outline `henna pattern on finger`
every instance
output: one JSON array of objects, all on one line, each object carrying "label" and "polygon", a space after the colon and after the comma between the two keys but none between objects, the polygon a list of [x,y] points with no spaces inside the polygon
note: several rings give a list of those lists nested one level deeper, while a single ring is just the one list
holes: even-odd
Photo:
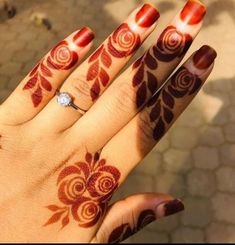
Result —
[{"label": "henna pattern on finger", "polygon": [[198,91],[202,84],[202,80],[196,75],[191,73],[186,67],[182,66],[172,77],[168,85],[166,86],[148,102],[148,107],[152,107],[149,117],[150,117],[150,121],[156,123],[153,132],[153,137],[157,142],[164,135],[167,128],[167,125],[171,124],[174,118],[174,112],[173,114],[175,104],[175,100],[181,98],[185,96],[190,96]]},{"label": "henna pattern on finger", "polygon": [[[107,86],[110,80],[110,77],[108,73],[108,69],[113,65],[113,58],[119,59],[129,57],[138,49],[141,44],[141,38],[139,34],[131,28],[131,26],[127,23],[122,23],[112,34],[108,39],[107,42],[100,46],[95,52],[89,59],[88,62],[90,65],[87,74],[87,81],[92,82],[90,94],[92,101],[95,101],[99,96],[103,87],[104,88]],[[139,27],[143,28],[147,28],[151,26],[159,17],[158,11],[149,4],[145,4],[138,12],[135,17],[135,22]]]},{"label": "henna pattern on finger", "polygon": [[129,237],[136,233],[144,227],[146,226],[155,220],[156,220],[155,212],[154,211],[150,209],[146,209],[141,212],[138,218],[137,224],[132,228],[130,224],[128,223],[123,224],[113,230],[108,239],[108,243],[119,243],[123,241]]},{"label": "henna pattern on finger", "polygon": [[118,169],[108,164],[105,159],[99,159],[99,154],[95,153],[94,155],[87,153],[85,157],[85,161],[79,161],[63,169],[60,173],[57,180],[58,194],[58,199],[64,205],[60,206],[52,204],[47,207],[53,214],[45,224],[45,226],[61,221],[62,228],[69,224],[71,219],[77,222],[80,227],[88,228],[94,226],[105,213],[108,203],[112,196],[113,192],[117,189],[120,176],[120,173]]},{"label": "henna pattern on finger", "polygon": [[[64,70],[68,70],[75,66],[79,59],[78,53],[71,48],[71,44],[66,40],[64,40],[59,43],[50,51],[49,55],[40,61],[29,74],[29,78],[25,85],[24,84],[23,90],[33,90],[31,97],[34,107],[37,107],[41,102],[43,98],[43,91],[52,92],[52,85],[50,80],[53,76],[53,71],[55,70],[59,71]],[[86,43],[86,46],[94,37],[92,32],[87,28],[83,28],[74,35],[73,40],[73,45],[79,46],[83,47]]]}]

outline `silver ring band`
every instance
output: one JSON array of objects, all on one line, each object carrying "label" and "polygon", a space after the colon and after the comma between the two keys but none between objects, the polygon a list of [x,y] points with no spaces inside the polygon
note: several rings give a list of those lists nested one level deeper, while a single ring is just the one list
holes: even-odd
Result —
[{"label": "silver ring band", "polygon": [[73,98],[71,97],[69,93],[65,92],[58,92],[56,93],[57,95],[57,103],[62,106],[65,107],[71,107],[78,111],[82,114],[83,114],[87,111],[79,107],[73,103]]}]

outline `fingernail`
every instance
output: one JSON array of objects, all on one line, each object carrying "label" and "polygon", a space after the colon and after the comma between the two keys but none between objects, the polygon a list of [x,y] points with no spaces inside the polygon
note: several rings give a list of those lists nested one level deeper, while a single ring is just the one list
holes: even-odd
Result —
[{"label": "fingernail", "polygon": [[140,9],[136,15],[135,20],[137,24],[141,27],[146,28],[151,26],[160,16],[158,10],[149,4],[144,4],[141,9]]},{"label": "fingernail", "polygon": [[197,51],[196,52],[193,57],[193,61],[195,66],[199,69],[205,69],[209,67],[214,61],[217,56],[217,54],[215,50],[209,46],[208,45],[204,45]]},{"label": "fingernail", "polygon": [[94,38],[94,34],[89,28],[85,27],[83,28],[77,32],[73,38],[73,40],[77,46],[83,47],[89,44]]},{"label": "fingernail", "polygon": [[199,23],[202,20],[206,13],[206,9],[205,7],[200,1],[196,0],[189,0],[186,4],[182,10],[180,14],[181,20],[185,22],[190,25],[194,25]]},{"label": "fingernail", "polygon": [[172,200],[162,203],[156,207],[156,214],[157,218],[159,218],[172,215],[173,214],[180,212],[184,210],[184,205],[179,199],[175,199],[173,200]]}]

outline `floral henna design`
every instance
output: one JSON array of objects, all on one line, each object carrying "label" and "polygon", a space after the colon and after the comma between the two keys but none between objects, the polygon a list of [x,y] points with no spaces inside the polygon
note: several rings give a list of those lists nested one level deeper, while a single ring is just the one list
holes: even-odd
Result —
[{"label": "floral henna design", "polygon": [[149,101],[148,106],[152,106],[150,114],[150,121],[155,122],[155,126],[153,132],[153,137],[157,142],[164,135],[166,128],[166,124],[171,124],[174,118],[173,110],[175,105],[175,99],[178,99],[184,96],[189,96],[193,94],[198,91],[202,84],[202,80],[196,75],[191,73],[187,68],[183,66],[172,76],[171,81],[168,86],[164,88]]},{"label": "floral henna design", "polygon": [[98,98],[101,91],[101,86],[106,87],[109,82],[110,78],[106,70],[112,65],[112,57],[119,58],[123,58],[129,56],[137,50],[141,42],[139,34],[136,34],[132,31],[127,23],[123,23],[122,25],[118,27],[114,33],[109,38],[107,44],[104,44],[90,57],[88,62],[92,64],[91,65],[88,70],[87,77],[87,81],[93,81],[93,84],[90,90],[90,95],[93,102]]},{"label": "floral henna design", "polygon": [[127,223],[123,224],[112,231],[112,232],[109,237],[108,242],[109,243],[119,243],[136,233],[144,227],[146,226],[155,220],[156,220],[155,212],[154,211],[150,209],[147,209],[143,211],[139,215],[137,223],[133,228]]},{"label": "floral henna design", "polygon": [[191,36],[192,35],[186,34],[188,33],[183,33],[176,29],[176,27],[172,26],[168,26],[163,32],[160,36],[155,46],[153,46],[153,52],[155,57],[159,60],[163,62],[167,62],[171,61],[177,57],[180,58],[186,53],[190,46],[193,40]]},{"label": "floral henna design", "polygon": [[99,159],[99,154],[97,153],[93,155],[87,152],[84,162],[77,162],[70,166],[64,168],[59,175],[57,180],[58,192],[58,198],[63,204],[63,206],[51,205],[46,207],[54,213],[46,223],[45,226],[61,221],[63,227],[69,224],[71,218],[77,222],[80,227],[86,228],[95,225],[105,212],[109,201],[112,196],[113,192],[117,189],[120,176],[120,173],[118,169],[110,165],[108,165],[105,159]]},{"label": "floral henna design", "polygon": [[[72,68],[78,61],[79,57],[77,53],[71,49],[69,41],[63,40],[54,47],[46,58],[42,59],[40,63],[30,72],[28,80],[22,89],[25,90],[33,89],[33,92],[31,96],[34,107],[37,107],[41,102],[43,98],[43,90],[48,92],[52,91],[52,86],[49,80],[53,75],[53,70],[68,70]],[[73,43],[77,46],[84,46],[85,42],[87,44],[93,39],[93,35],[91,31],[87,28],[83,28],[74,35],[73,39]]]}]

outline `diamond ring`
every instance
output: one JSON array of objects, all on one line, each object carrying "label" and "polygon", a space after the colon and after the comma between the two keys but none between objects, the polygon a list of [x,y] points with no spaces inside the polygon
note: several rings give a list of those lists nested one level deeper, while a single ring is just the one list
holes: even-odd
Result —
[{"label": "diamond ring", "polygon": [[85,110],[84,110],[77,106],[73,103],[73,100],[69,93],[65,92],[58,92],[57,95],[58,96],[57,99],[57,103],[62,106],[65,107],[69,107],[69,106],[79,111],[83,114],[87,111]]}]

